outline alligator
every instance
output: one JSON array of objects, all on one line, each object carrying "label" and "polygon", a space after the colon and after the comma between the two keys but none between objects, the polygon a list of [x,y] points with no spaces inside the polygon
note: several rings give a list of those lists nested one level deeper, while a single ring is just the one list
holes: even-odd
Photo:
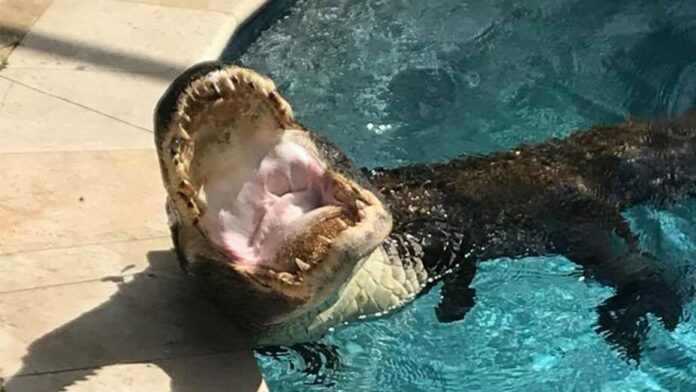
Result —
[{"label": "alligator", "polygon": [[680,273],[643,249],[622,214],[629,207],[646,203],[665,204],[693,195],[696,183],[696,113],[687,113],[674,119],[646,121],[631,119],[619,124],[597,126],[537,144],[524,144],[506,151],[460,157],[443,162],[414,164],[393,168],[360,169],[333,142],[295,121],[291,107],[268,77],[242,66],[215,61],[194,65],[175,79],[158,103],[155,113],[155,142],[167,196],[166,207],[177,260],[205,296],[239,324],[257,346],[289,345],[316,340],[332,328],[357,319],[394,312],[441,282],[441,300],[434,310],[440,323],[461,320],[475,304],[476,292],[471,285],[478,263],[505,257],[515,259],[531,256],[560,255],[581,266],[582,276],[613,288],[613,295],[597,306],[596,331],[628,359],[639,360],[651,313],[668,329],[673,330],[683,318],[683,305],[693,297],[693,289]]}]

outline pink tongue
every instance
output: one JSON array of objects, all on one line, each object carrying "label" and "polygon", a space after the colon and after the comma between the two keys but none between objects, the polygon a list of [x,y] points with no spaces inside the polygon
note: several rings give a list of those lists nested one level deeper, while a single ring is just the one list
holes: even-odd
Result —
[{"label": "pink tongue", "polygon": [[324,169],[319,161],[302,147],[292,142],[285,142],[278,145],[262,160],[258,169],[248,181],[244,183],[236,197],[228,206],[224,206],[217,214],[220,229],[219,236],[209,232],[210,238],[233,260],[255,264],[271,261],[279,245],[293,228],[293,223],[311,211],[322,206],[323,195]]}]

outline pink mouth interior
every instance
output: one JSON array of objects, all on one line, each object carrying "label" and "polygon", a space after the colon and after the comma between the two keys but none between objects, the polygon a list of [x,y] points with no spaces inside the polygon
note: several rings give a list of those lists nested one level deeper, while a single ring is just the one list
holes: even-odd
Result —
[{"label": "pink mouth interior", "polygon": [[224,194],[223,198],[217,202],[218,206],[210,205],[208,210],[202,217],[200,222],[209,239],[233,261],[255,265],[270,265],[279,246],[288,235],[312,217],[312,212],[334,201],[331,181],[323,164],[310,152],[298,144],[291,142],[283,142],[276,145],[261,161],[259,165],[249,176],[236,193]]}]

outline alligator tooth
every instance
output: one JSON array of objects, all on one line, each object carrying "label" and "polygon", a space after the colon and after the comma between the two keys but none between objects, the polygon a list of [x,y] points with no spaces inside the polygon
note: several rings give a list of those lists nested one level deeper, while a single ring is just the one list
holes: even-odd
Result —
[{"label": "alligator tooth", "polygon": [[298,268],[303,272],[309,270],[311,267],[312,266],[299,258],[295,258],[295,260],[294,260]]},{"label": "alligator tooth", "polygon": [[329,238],[323,235],[317,235],[317,238],[321,241],[325,243],[327,245],[331,245],[333,241]]},{"label": "alligator tooth", "polygon": [[268,275],[273,278],[277,278],[278,275],[276,271],[271,269],[268,270]]},{"label": "alligator tooth", "polygon": [[207,84],[209,83],[205,83],[198,86],[197,85],[194,91],[194,96],[200,100],[207,101],[212,98],[216,98],[215,90],[215,84],[213,83]]},{"label": "alligator tooth", "polygon": [[336,221],[339,226],[340,230],[344,230],[348,228],[349,226],[343,219],[339,218],[337,218]]},{"label": "alligator tooth", "polygon": [[224,78],[220,81],[222,82],[222,86],[226,92],[233,92],[235,91],[235,87],[234,84],[231,79],[226,78]]},{"label": "alligator tooth", "polygon": [[206,204],[207,204],[207,197],[206,190],[204,186],[201,186],[198,190],[195,196],[198,199],[199,203]]},{"label": "alligator tooth", "polygon": [[184,178],[185,179],[182,179],[179,185],[178,190],[183,193],[188,197],[192,197],[195,193],[195,189],[191,183],[190,182],[190,181]]},{"label": "alligator tooth", "polygon": [[184,102],[182,106],[184,111],[188,112],[189,113],[195,113],[199,110],[202,105],[200,101],[194,96],[192,95],[188,95]]},{"label": "alligator tooth", "polygon": [[295,284],[294,277],[293,275],[287,272],[279,272],[277,276],[278,279],[287,284]]},{"label": "alligator tooth", "polygon": [[216,82],[212,82],[212,86],[215,91],[218,95],[222,95],[222,89],[219,84],[219,80]]},{"label": "alligator tooth", "polygon": [[[176,175],[177,176],[181,178],[185,177],[187,174],[186,169],[183,164],[182,164],[175,166],[174,171]],[[178,191],[181,192],[181,190]]]},{"label": "alligator tooth", "polygon": [[[171,141],[177,146],[179,146],[185,142],[191,140],[191,138],[187,131],[184,128],[181,123],[180,123],[178,127],[176,135],[178,135]],[[190,122],[190,116],[189,118],[187,114],[186,116],[189,120]],[[182,116],[184,115],[186,114],[182,114]]]}]

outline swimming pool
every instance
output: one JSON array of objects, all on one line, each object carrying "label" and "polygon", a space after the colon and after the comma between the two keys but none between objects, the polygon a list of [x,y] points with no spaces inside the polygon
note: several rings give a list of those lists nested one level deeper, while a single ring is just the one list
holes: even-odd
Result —
[{"label": "swimming pool", "polygon": [[[247,48],[241,63],[272,75],[293,106],[300,121],[331,138],[360,165],[371,167],[447,159],[458,155],[494,151],[525,142],[540,141],[597,123],[619,121],[630,115],[647,118],[678,113],[696,106],[696,3],[687,0],[613,1],[559,0],[529,1],[312,0],[298,2]],[[575,266],[559,256],[510,261],[505,259],[482,263],[476,278],[477,304],[461,323],[438,324],[432,309],[439,297],[436,289],[394,315],[339,328],[322,340],[337,347],[343,361],[337,370],[320,369],[320,378],[297,371],[305,366],[300,357],[292,353],[279,359],[259,355],[259,361],[272,391],[338,390],[347,391],[395,390],[562,391],[696,391],[696,322],[689,317],[696,308],[694,302],[688,306],[686,317],[674,333],[667,332],[653,319],[643,360],[639,366],[630,366],[592,330],[597,318],[594,307],[610,295],[612,289],[576,279]],[[625,213],[645,248],[668,262],[689,261],[696,267],[696,201],[686,201],[660,211],[645,205]]]}]

